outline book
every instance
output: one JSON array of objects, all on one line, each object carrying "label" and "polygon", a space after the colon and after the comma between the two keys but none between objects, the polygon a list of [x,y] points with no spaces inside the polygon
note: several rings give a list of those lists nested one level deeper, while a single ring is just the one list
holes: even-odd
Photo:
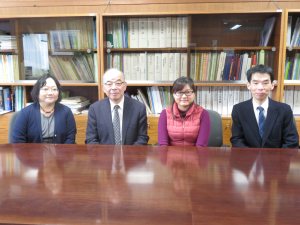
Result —
[{"label": "book", "polygon": [[12,103],[11,92],[10,88],[3,88],[3,94],[4,106],[4,110],[8,111],[12,111]]},{"label": "book", "polygon": [[4,107],[3,94],[3,87],[0,87],[0,112],[4,111]]},{"label": "book", "polygon": [[148,18],[148,47],[151,48],[156,48],[160,47],[159,45],[161,41],[160,42],[159,35],[159,18]]},{"label": "book", "polygon": [[128,23],[128,42],[129,48],[138,48],[139,46],[139,22],[138,18],[129,18]]},{"label": "book", "polygon": [[294,96],[293,107],[292,105],[294,115],[300,115],[300,88],[299,86],[295,86],[294,89]]},{"label": "book", "polygon": [[138,47],[141,48],[148,48],[148,19],[146,18],[139,18],[138,21],[138,43],[139,43]]},{"label": "book", "polygon": [[142,103],[144,103],[146,107],[147,114],[152,114],[152,112],[150,106],[146,97],[140,88],[137,89],[137,95],[138,93],[137,97],[138,95],[142,101]]}]

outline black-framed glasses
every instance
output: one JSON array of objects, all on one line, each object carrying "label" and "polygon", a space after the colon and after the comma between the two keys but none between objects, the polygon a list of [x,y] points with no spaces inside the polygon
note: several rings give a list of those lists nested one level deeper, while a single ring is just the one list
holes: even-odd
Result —
[{"label": "black-framed glasses", "polygon": [[185,93],[186,96],[190,96],[195,92],[192,90],[188,90],[186,91],[182,92],[184,91],[179,91],[175,92],[175,95],[178,97],[182,97]]},{"label": "black-framed glasses", "polygon": [[111,82],[113,81],[108,81],[103,85],[106,85],[108,87],[112,87],[113,85],[114,83],[116,87],[120,87],[126,82],[120,81]]}]

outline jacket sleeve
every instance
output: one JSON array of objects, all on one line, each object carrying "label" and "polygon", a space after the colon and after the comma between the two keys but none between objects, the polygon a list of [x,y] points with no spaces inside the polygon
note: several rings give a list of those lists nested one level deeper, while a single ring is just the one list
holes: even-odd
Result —
[{"label": "jacket sleeve", "polygon": [[86,138],[85,143],[88,144],[99,144],[99,140],[97,128],[97,124],[95,111],[93,106],[90,106],[88,113],[88,117],[86,133]]},{"label": "jacket sleeve", "polygon": [[67,131],[66,139],[64,141],[65,144],[73,144],[75,143],[76,131],[77,133],[76,127],[76,123],[74,117],[74,116],[71,110],[68,110],[67,115],[67,122],[66,126],[67,124],[66,133]]},{"label": "jacket sleeve", "polygon": [[283,126],[282,149],[283,148],[298,148],[299,146],[299,137],[295,123],[292,110],[291,111],[290,105],[287,110],[284,112],[286,113]]},{"label": "jacket sleeve", "polygon": [[197,139],[196,146],[202,147],[206,147],[208,145],[210,130],[210,119],[208,111],[204,110],[203,111],[201,115],[200,122],[200,127]]},{"label": "jacket sleeve", "polygon": [[238,109],[235,105],[232,110],[232,135],[230,139],[233,148],[234,147],[248,147],[246,143],[242,126],[241,122],[239,118],[239,114]]},{"label": "jacket sleeve", "polygon": [[22,110],[19,114],[17,118],[16,119],[14,127],[10,128],[12,129],[12,143],[26,143],[27,141],[27,133],[28,113]]},{"label": "jacket sleeve", "polygon": [[162,146],[168,146],[169,144],[169,138],[167,128],[167,121],[166,110],[163,110],[160,115],[158,123],[158,144]]}]

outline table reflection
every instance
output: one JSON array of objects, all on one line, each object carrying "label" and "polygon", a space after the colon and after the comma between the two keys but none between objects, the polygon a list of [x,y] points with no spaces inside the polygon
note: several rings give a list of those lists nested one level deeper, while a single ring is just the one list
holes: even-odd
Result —
[{"label": "table reflection", "polygon": [[29,179],[36,182],[43,181],[45,186],[49,192],[54,195],[58,194],[61,190],[63,185],[63,178],[64,168],[67,162],[71,162],[74,154],[74,150],[69,149],[62,151],[56,148],[56,145],[49,145],[35,146],[29,150],[25,150],[18,145],[14,145],[14,150],[16,154],[17,158],[20,162],[22,166],[27,168],[27,172],[32,175],[23,177]]},{"label": "table reflection", "polygon": [[189,193],[198,174],[198,172],[193,173],[192,171],[196,171],[200,169],[205,169],[207,166],[208,158],[208,151],[204,150],[188,150],[184,148],[168,148],[160,150],[160,155],[161,160],[166,166],[170,168],[172,175],[173,190],[178,194],[185,195],[189,196]]},{"label": "table reflection", "polygon": [[300,219],[297,215],[300,208],[300,156],[297,150],[289,150],[275,149],[271,150],[185,147],[123,146],[85,145],[62,145],[40,144],[21,145],[6,145],[0,149],[0,222],[48,224],[177,224],[265,224],[300,224]]}]

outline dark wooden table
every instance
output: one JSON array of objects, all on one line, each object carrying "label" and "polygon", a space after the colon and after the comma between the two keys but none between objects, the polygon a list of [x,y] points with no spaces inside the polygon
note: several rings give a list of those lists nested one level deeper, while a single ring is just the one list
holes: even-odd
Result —
[{"label": "dark wooden table", "polygon": [[261,225],[300,224],[300,155],[297,150],[279,149],[246,149],[179,147],[123,146],[119,147],[100,145],[54,145],[32,144],[19,144],[15,145],[0,145],[0,224],[81,224],[164,225],[195,225],[199,224],[210,225],[226,224],[231,225]]}]

